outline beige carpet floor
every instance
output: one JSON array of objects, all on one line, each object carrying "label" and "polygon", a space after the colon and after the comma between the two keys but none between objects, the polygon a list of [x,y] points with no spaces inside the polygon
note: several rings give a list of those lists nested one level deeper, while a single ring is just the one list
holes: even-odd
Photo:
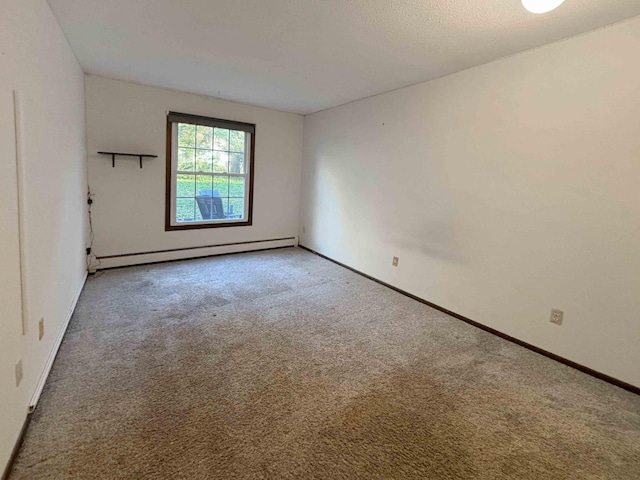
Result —
[{"label": "beige carpet floor", "polygon": [[305,251],[294,248],[106,271],[102,276],[88,280],[16,462],[10,479],[561,479],[640,479],[640,398],[480,330],[419,303]]}]

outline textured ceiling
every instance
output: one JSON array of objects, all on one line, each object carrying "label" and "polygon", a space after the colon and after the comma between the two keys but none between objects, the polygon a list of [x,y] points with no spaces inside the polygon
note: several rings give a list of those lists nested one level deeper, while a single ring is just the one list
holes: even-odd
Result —
[{"label": "textured ceiling", "polygon": [[435,0],[49,0],[53,10],[86,72],[151,85],[171,88],[305,114],[448,74],[518,52],[585,32],[640,14],[640,0],[567,0],[559,9],[544,15],[531,14],[522,7],[520,0]]}]

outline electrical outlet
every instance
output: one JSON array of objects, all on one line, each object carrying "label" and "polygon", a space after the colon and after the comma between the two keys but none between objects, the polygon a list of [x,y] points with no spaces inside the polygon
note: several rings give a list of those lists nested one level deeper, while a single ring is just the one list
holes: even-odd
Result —
[{"label": "electrical outlet", "polygon": [[15,370],[16,386],[17,388],[20,384],[22,380],[23,376],[23,371],[22,360],[20,359],[15,365]]},{"label": "electrical outlet", "polygon": [[397,257],[393,257],[392,265],[395,267],[397,267],[399,262],[399,258]]},{"label": "electrical outlet", "polygon": [[558,325],[562,325],[563,321],[563,316],[564,312],[560,310],[556,309],[552,309],[551,312],[550,322]]},{"label": "electrical outlet", "polygon": [[44,318],[41,318],[38,325],[39,325],[39,340],[43,340],[42,339],[44,335]]},{"label": "electrical outlet", "polygon": [[303,226],[302,229],[302,233],[305,234],[306,232],[306,226]]}]

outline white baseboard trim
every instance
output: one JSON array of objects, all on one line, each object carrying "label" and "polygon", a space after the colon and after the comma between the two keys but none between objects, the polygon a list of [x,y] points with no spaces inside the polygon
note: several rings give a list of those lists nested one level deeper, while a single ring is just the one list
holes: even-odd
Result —
[{"label": "white baseboard trim", "polygon": [[196,247],[190,247],[179,249],[149,252],[145,252],[117,255],[99,256],[100,264],[97,268],[98,270],[163,262],[227,254],[294,246],[297,246],[298,241],[297,237],[289,237],[285,238],[260,240]]},{"label": "white baseboard trim", "polygon": [[33,395],[30,401],[28,409],[29,413],[33,412],[36,407],[43,389],[52,367],[69,324],[81,293],[85,285],[87,278],[87,274],[86,272],[84,278],[72,301],[62,327],[59,332],[39,380]]}]

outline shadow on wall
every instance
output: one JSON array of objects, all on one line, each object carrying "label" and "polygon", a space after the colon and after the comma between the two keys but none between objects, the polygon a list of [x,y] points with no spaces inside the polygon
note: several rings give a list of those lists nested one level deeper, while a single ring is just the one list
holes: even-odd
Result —
[{"label": "shadow on wall", "polygon": [[405,251],[413,251],[418,252],[430,258],[434,258],[453,263],[466,263],[466,259],[461,253],[461,248],[459,248],[458,236],[451,223],[440,220],[429,220],[421,224],[415,223],[410,226],[398,224],[393,226],[388,231],[392,233],[386,240],[391,244],[400,248]]}]

